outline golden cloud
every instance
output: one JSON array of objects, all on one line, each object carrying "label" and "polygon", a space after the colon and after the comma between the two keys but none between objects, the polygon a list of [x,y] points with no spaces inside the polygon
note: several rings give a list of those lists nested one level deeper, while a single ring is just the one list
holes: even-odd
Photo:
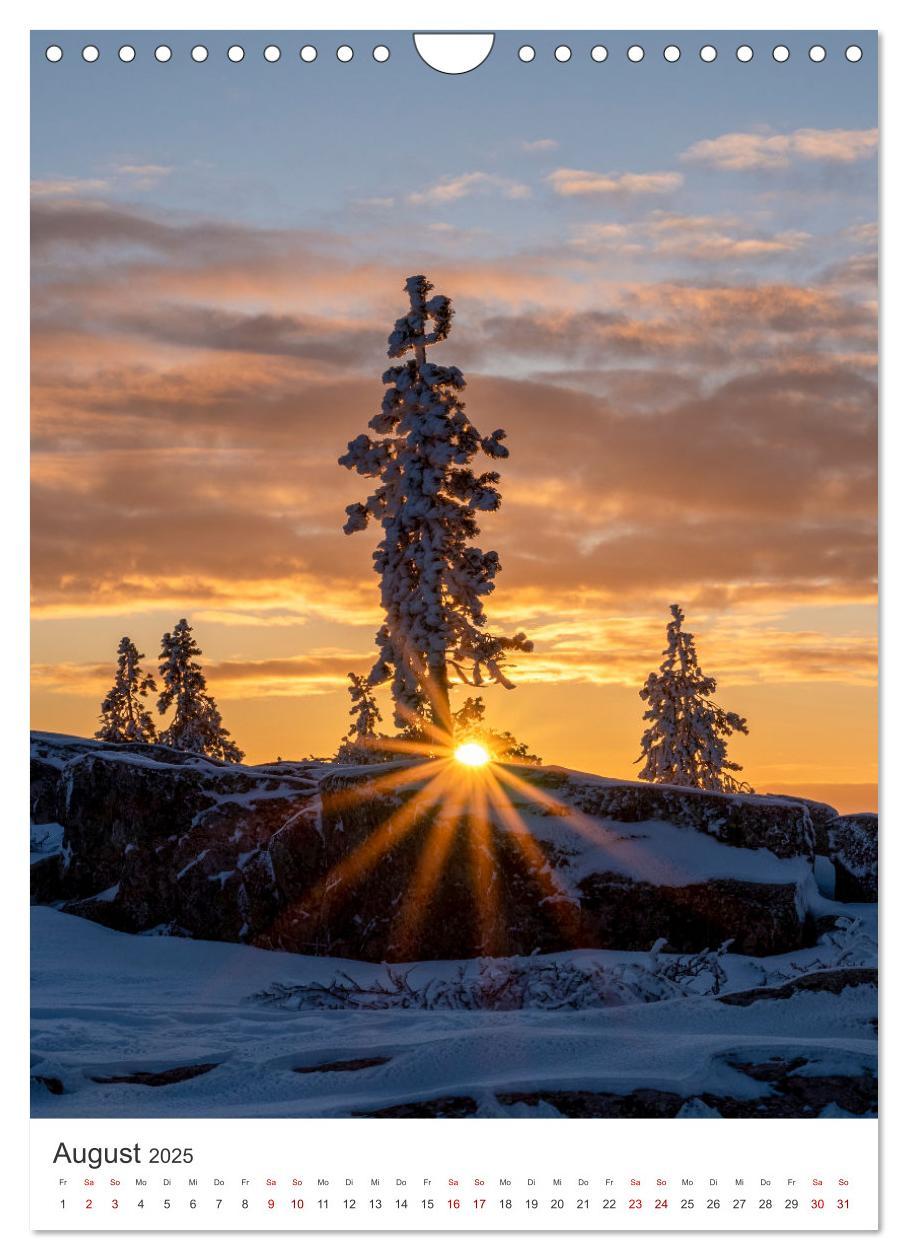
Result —
[{"label": "golden cloud", "polygon": [[682,160],[702,164],[724,171],[743,171],[787,169],[798,162],[848,164],[874,156],[878,146],[878,129],[855,130],[802,128],[789,133],[743,132],[726,133],[714,138],[698,141],[681,154]]},{"label": "golden cloud", "polygon": [[606,196],[619,198],[656,195],[673,192],[680,188],[684,182],[684,177],[681,173],[664,171],[644,172],[613,172],[605,173],[573,168],[557,168],[545,178],[559,196],[572,197]]},{"label": "golden cloud", "polygon": [[459,200],[478,193],[497,192],[509,199],[525,199],[531,195],[530,188],[524,183],[483,171],[475,171],[456,176],[445,176],[427,188],[409,194],[408,201],[415,205],[445,203]]}]

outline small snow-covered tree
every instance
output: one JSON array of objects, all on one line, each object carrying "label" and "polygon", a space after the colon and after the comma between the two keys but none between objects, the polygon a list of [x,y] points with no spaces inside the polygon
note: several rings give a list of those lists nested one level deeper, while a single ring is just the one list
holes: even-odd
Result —
[{"label": "small snow-covered tree", "polygon": [[458,743],[472,740],[483,744],[488,750],[493,760],[529,764],[541,764],[541,758],[530,752],[526,743],[517,739],[509,730],[500,731],[487,725],[484,699],[481,695],[466,698],[463,705],[453,714],[453,727],[455,739]]},{"label": "small snow-covered tree", "polygon": [[742,766],[729,760],[727,754],[727,737],[737,732],[748,734],[746,720],[737,714],[720,708],[711,698],[717,687],[715,678],[704,675],[699,667],[693,634],[682,630],[684,615],[679,605],[671,605],[672,618],[667,627],[667,644],[659,670],[650,674],[640,694],[647,703],[643,721],[651,724],[641,737],[642,751],[637,760],[646,761],[638,777],[652,782],[689,786],[726,792],[752,792],[752,788],[745,782],[737,780],[731,772],[741,771]]},{"label": "small snow-covered tree", "polygon": [[376,739],[381,716],[371,686],[365,676],[350,672],[348,676],[350,683],[348,689],[352,703],[349,713],[353,720],[348,731],[348,736],[359,742]]},{"label": "small snow-covered tree", "polygon": [[478,686],[490,681],[510,686],[501,669],[507,649],[530,651],[533,646],[522,633],[509,638],[488,632],[482,599],[492,591],[500,565],[497,551],[484,551],[473,543],[479,531],[475,513],[499,508],[498,472],[475,473],[471,465],[479,452],[498,460],[508,457],[502,428],[483,438],[461,408],[465,379],[457,367],[443,367],[427,361],[426,348],[447,338],[454,312],[447,296],[428,297],[433,287],[422,274],[405,280],[410,310],[397,321],[389,339],[388,358],[406,360],[383,373],[387,388],[380,413],[369,422],[376,438],[363,433],[351,442],[339,464],[379,483],[366,500],[347,506],[346,534],[364,529],[373,518],[384,532],[373,556],[380,579],[384,621],[375,639],[380,652],[368,678],[372,686],[391,680],[397,726],[406,729],[422,725],[430,717],[440,737],[451,734],[449,666],[467,684]]},{"label": "small snow-covered tree", "polygon": [[352,721],[335,758],[337,762],[348,764],[364,764],[389,760],[389,754],[383,748],[378,731],[380,712],[371,686],[366,676],[352,672],[347,675],[351,682],[348,689],[352,703],[349,711]]},{"label": "small snow-covered tree", "polygon": [[100,727],[96,734],[97,739],[115,743],[134,742],[154,742],[156,735],[153,719],[142,701],[156,686],[153,676],[142,668],[140,663],[144,658],[130,638],[125,636],[120,640],[117,650],[117,663],[114,682],[101,704]]},{"label": "small snow-covered tree", "polygon": [[205,755],[227,762],[235,763],[242,761],[243,753],[229,737],[230,732],[224,729],[216,702],[208,693],[204,673],[195,658],[202,654],[192,634],[192,630],[185,618],[179,621],[172,632],[166,632],[162,638],[159,670],[164,684],[156,706],[162,715],[173,706],[174,712],[170,726],[160,737],[160,742],[181,750]]}]

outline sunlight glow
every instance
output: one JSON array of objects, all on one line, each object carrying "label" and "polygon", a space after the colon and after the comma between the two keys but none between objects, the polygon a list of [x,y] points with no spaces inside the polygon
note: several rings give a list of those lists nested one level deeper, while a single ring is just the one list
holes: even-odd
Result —
[{"label": "sunlight glow", "polygon": [[[326,923],[344,902],[354,907],[377,867],[420,830],[420,843],[402,904],[393,921],[387,956],[394,962],[418,957],[435,900],[445,883],[449,863],[454,863],[455,877],[464,859],[473,893],[475,921],[484,953],[499,956],[506,953],[494,865],[504,842],[538,888],[562,937],[577,949],[584,944],[576,900],[569,887],[564,886],[521,815],[521,800],[538,812],[561,817],[566,827],[596,844],[612,844],[614,833],[532,782],[532,777],[493,759],[487,747],[475,740],[465,741],[443,757],[439,752],[446,733],[435,727],[425,740],[403,746],[423,759],[366,777],[354,775],[348,787],[332,792],[324,807],[326,820],[357,804],[379,805],[379,819],[367,837],[332,866],[328,873],[282,911],[268,939],[281,939],[282,930],[295,931],[300,920],[319,915]],[[387,747],[399,755],[403,741],[387,740]],[[391,811],[380,809],[381,796],[387,796]],[[459,768],[484,771],[464,775]]]},{"label": "sunlight glow", "polygon": [[487,749],[481,744],[473,740],[459,745],[454,751],[454,758],[463,765],[471,768],[483,766],[489,762],[490,755]]}]

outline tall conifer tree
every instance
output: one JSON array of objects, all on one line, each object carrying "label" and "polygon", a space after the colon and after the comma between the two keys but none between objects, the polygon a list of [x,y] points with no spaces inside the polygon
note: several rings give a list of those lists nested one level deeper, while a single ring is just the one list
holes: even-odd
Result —
[{"label": "tall conifer tree", "polygon": [[509,638],[488,633],[482,599],[492,591],[501,565],[496,551],[484,551],[472,541],[479,535],[476,513],[495,511],[500,503],[497,472],[474,473],[472,462],[479,453],[498,460],[508,457],[502,428],[483,438],[463,411],[461,395],[466,383],[460,369],[427,362],[426,349],[448,337],[454,312],[447,296],[428,297],[433,287],[422,274],[405,280],[410,310],[397,321],[389,339],[388,357],[406,361],[385,371],[382,380],[388,386],[380,412],[369,423],[377,438],[362,434],[350,443],[339,464],[379,483],[367,499],[348,506],[345,533],[363,530],[373,518],[383,530],[373,558],[381,580],[381,601],[385,616],[376,640],[380,652],[367,681],[373,686],[391,679],[396,725],[405,729],[431,721],[442,740],[452,733],[449,668],[468,684],[479,686],[490,680],[511,687],[501,670],[506,649],[529,651],[533,646],[522,633]]}]

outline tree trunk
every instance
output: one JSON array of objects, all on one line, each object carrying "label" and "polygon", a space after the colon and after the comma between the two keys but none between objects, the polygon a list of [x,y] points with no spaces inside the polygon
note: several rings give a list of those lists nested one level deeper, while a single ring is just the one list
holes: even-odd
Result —
[{"label": "tree trunk", "polygon": [[431,681],[430,699],[432,706],[435,739],[446,746],[450,743],[453,731],[446,663],[443,659],[441,662],[430,666],[429,676]]},{"label": "tree trunk", "polygon": [[[440,661],[428,662],[430,686],[430,700],[432,707],[433,729],[433,739],[447,748],[451,742],[453,728],[446,663],[443,657]],[[424,346],[418,345],[413,348],[417,364],[423,366],[426,362],[426,350]]]}]

